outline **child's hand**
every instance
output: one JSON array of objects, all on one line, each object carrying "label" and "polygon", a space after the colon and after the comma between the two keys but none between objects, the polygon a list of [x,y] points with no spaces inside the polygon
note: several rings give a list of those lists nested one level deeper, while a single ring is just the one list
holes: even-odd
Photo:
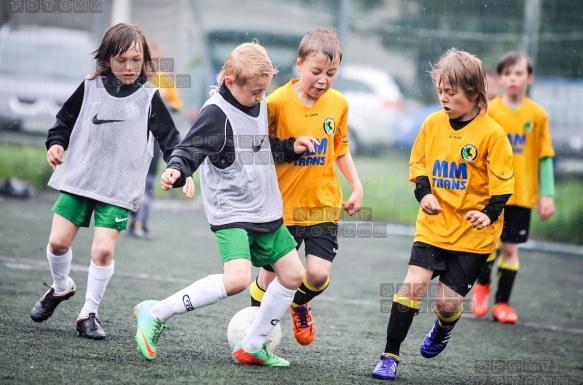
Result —
[{"label": "child's hand", "polygon": [[311,152],[315,152],[314,143],[319,146],[320,142],[315,138],[310,136],[300,136],[294,143],[294,151],[296,154],[300,154],[306,151],[307,150]]},{"label": "child's hand", "polygon": [[422,211],[428,215],[436,215],[440,213],[441,213],[442,209],[436,197],[432,194],[426,194],[421,200],[420,204]]},{"label": "child's hand", "polygon": [[358,212],[362,209],[363,193],[362,191],[353,191],[353,192],[348,200],[342,204],[345,211],[351,216],[352,216]]},{"label": "child's hand", "polygon": [[177,170],[169,168],[167,168],[162,175],[161,180],[161,186],[163,190],[167,191],[171,189],[172,189],[173,185],[177,179],[178,180],[181,176],[181,172]]},{"label": "child's hand", "polygon": [[194,196],[195,190],[195,186],[192,177],[188,177],[187,179],[186,177],[186,182],[184,186],[183,187],[183,192],[188,198],[192,198]]},{"label": "child's hand", "polygon": [[55,170],[57,165],[59,165],[63,163],[62,156],[64,149],[61,145],[55,144],[50,147],[47,153],[47,160],[50,167],[54,170]]},{"label": "child's hand", "polygon": [[491,224],[490,219],[487,215],[480,211],[474,210],[470,210],[466,215],[464,219],[471,221],[472,224],[475,229],[476,227],[478,231],[490,225]]},{"label": "child's hand", "polygon": [[539,218],[541,221],[545,221],[551,218],[555,211],[554,198],[551,196],[541,196],[540,200],[539,201]]}]

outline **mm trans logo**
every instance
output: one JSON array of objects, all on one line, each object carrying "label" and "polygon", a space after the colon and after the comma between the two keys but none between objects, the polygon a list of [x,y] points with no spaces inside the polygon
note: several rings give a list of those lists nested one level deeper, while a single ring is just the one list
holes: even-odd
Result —
[{"label": "mm trans logo", "polygon": [[9,13],[103,13],[103,0],[9,0]]},{"label": "mm trans logo", "polygon": [[328,145],[328,138],[317,138],[320,143],[319,145],[314,143],[314,152],[306,151],[304,156],[293,162],[293,166],[324,166],[325,164]]},{"label": "mm trans logo", "polygon": [[432,174],[432,187],[457,190],[465,190],[467,187],[467,183],[468,175],[466,163],[447,162],[449,161],[436,159],[434,163]]}]

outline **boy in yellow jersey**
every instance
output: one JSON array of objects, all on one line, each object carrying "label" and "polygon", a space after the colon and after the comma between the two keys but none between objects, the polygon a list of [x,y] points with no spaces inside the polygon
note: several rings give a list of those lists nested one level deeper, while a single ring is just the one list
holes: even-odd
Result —
[{"label": "boy in yellow jersey", "polygon": [[[363,189],[348,147],[347,128],[348,102],[341,93],[331,88],[338,72],[342,56],[342,49],[337,35],[333,29],[318,28],[308,32],[301,41],[296,64],[300,77],[279,88],[267,97],[268,111],[268,122],[272,139],[284,139],[292,137],[308,136],[315,137],[318,141],[313,152],[307,151],[292,163],[276,163],[277,176],[284,203],[284,221],[299,246],[305,241],[306,265],[306,274],[294,297],[290,310],[293,320],[293,330],[296,340],[303,345],[311,344],[316,334],[316,329],[309,302],[327,288],[333,260],[338,250],[338,220],[343,209],[351,216],[361,210],[363,196]],[[251,286],[252,305],[259,305],[268,286],[275,276],[270,265],[262,268],[256,280]],[[336,169],[337,165],[352,189],[352,194],[347,201],[343,202]]]},{"label": "boy in yellow jersey", "polygon": [[[527,89],[533,80],[533,66],[527,55],[512,50],[502,57],[497,67],[497,73],[505,94],[493,99],[487,113],[503,127],[512,146],[516,185],[515,192],[506,204],[500,252],[502,256],[498,268],[498,283],[492,315],[495,320],[502,323],[516,323],[519,315],[509,304],[510,295],[519,268],[518,245],[528,240],[531,211],[538,206],[540,220],[545,221],[554,214],[554,187],[552,159],[554,152],[550,136],[546,111],[527,96]],[[474,316],[483,317],[488,312],[488,303],[491,286],[490,276],[496,253],[482,266],[482,270],[473,291]]]},{"label": "boy in yellow jersey", "polygon": [[462,300],[470,290],[479,273],[480,267],[494,248],[502,229],[501,216],[505,203],[513,192],[512,150],[502,128],[486,114],[487,107],[486,80],[482,62],[470,53],[450,48],[431,72],[443,110],[430,115],[424,122],[411,151],[408,179],[416,184],[415,195],[420,204],[408,271],[404,283],[394,297],[388,323],[385,349],[372,373],[374,378],[395,380],[400,359],[400,348],[433,278],[439,276],[435,299],[436,322],[421,344],[420,352],[424,358],[433,358],[444,350],[463,311]]}]

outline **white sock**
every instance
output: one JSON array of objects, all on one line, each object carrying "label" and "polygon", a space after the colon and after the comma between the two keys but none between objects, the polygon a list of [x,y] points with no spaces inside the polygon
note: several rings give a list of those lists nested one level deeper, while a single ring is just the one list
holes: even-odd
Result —
[{"label": "white sock", "polygon": [[114,272],[114,260],[110,265],[105,267],[101,267],[94,265],[92,261],[88,273],[87,288],[85,300],[85,303],[79,315],[78,319],[83,319],[88,318],[89,314],[94,312],[97,317],[98,311],[98,307],[103,297],[108,283]]},{"label": "white sock", "polygon": [[68,289],[70,267],[72,259],[72,250],[71,248],[64,254],[60,256],[57,256],[51,253],[48,244],[47,247],[47,257],[49,264],[53,280],[52,286],[56,292],[62,292]]},{"label": "white sock", "polygon": [[226,291],[223,280],[223,274],[213,274],[199,280],[187,287],[172,295],[167,298],[156,303],[150,308],[150,312],[162,322],[166,323],[172,316],[190,311],[209,305],[213,304],[227,297]]},{"label": "white sock", "polygon": [[272,332],[277,323],[273,324],[271,320],[279,321],[291,304],[297,290],[290,290],[281,285],[276,277],[270,284],[264,295],[257,317],[254,322],[249,331],[242,342],[245,349],[250,352],[256,351],[262,348],[268,335]]}]

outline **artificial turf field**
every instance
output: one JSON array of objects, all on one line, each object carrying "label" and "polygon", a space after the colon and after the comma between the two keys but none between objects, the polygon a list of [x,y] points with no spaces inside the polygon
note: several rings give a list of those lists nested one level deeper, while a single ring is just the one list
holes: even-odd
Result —
[{"label": "artificial turf field", "polygon": [[[42,283],[51,281],[45,250],[52,220],[51,208],[58,195],[44,192],[38,198],[27,200],[0,198],[0,384],[356,384],[381,383],[369,376],[384,346],[391,289],[404,279],[412,237],[388,235],[384,238],[341,238],[339,254],[334,264],[330,287],[311,304],[317,327],[317,337],[312,345],[303,348],[293,339],[289,312],[281,321],[284,334],[278,353],[291,362],[292,368],[267,368],[238,365],[232,362],[226,336],[227,323],[236,311],[249,305],[249,296],[245,293],[170,320],[161,338],[156,361],[148,362],[141,358],[134,343],[135,322],[132,316],[133,306],[142,300],[163,298],[204,276],[222,271],[214,239],[199,203],[182,201],[175,204],[158,200],[151,222],[153,239],[147,242],[120,235],[115,255],[116,269],[99,310],[99,316],[108,335],[102,342],[77,338],[74,323],[84,300],[92,229],[81,229],[73,246],[71,276],[77,284],[77,295],[60,305],[48,322],[36,323],[30,319],[30,309],[46,290]],[[479,320],[467,315],[459,322],[446,350],[435,359],[424,359],[419,353],[419,345],[433,323],[434,315],[427,309],[417,316],[401,349],[400,384],[583,384],[583,256],[521,250],[521,267],[511,300],[521,316],[517,325],[502,325],[491,321],[490,314]]]}]

